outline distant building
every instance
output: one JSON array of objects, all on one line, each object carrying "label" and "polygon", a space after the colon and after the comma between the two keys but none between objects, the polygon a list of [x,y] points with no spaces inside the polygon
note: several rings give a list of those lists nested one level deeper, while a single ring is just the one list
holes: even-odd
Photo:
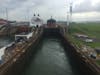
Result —
[{"label": "distant building", "polygon": [[12,24],[18,28],[18,33],[25,32],[29,32],[30,30],[29,22],[25,22],[21,21],[23,22],[17,22]]},{"label": "distant building", "polygon": [[0,25],[6,25],[8,21],[3,19],[0,19]]},{"label": "distant building", "polygon": [[76,33],[75,36],[81,38],[88,38],[88,36],[83,34]]},{"label": "distant building", "polygon": [[9,21],[9,24],[12,26],[16,26],[17,24],[17,22],[15,21]]},{"label": "distant building", "polygon": [[88,43],[92,43],[93,41],[93,39],[85,39],[84,41]]},{"label": "distant building", "polygon": [[29,22],[27,22],[21,21],[23,22],[16,22],[16,26],[29,26]]}]

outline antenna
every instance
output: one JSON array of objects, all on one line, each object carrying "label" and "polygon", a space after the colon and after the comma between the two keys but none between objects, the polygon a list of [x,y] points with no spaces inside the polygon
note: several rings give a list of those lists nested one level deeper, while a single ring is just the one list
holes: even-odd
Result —
[{"label": "antenna", "polygon": [[1,13],[2,11],[1,7],[0,9],[0,17],[1,19],[1,15],[4,13]]},{"label": "antenna", "polygon": [[73,13],[72,8],[72,1],[70,4],[70,10],[69,8],[70,12],[70,23],[72,23],[72,11]]},{"label": "antenna", "polygon": [[34,16],[36,16],[35,13]]},{"label": "antenna", "polygon": [[38,16],[40,16],[39,13]]},{"label": "antenna", "polygon": [[27,19],[29,22],[29,16],[30,18],[29,14],[30,12],[28,8],[27,9]]},{"label": "antenna", "polygon": [[70,14],[72,17],[72,1],[70,4]]},{"label": "antenna", "polygon": [[51,18],[52,20],[52,15]]},{"label": "antenna", "polygon": [[67,26],[69,26],[69,12],[67,12]]},{"label": "antenna", "polygon": [[8,8],[6,8],[6,18],[8,22]]}]

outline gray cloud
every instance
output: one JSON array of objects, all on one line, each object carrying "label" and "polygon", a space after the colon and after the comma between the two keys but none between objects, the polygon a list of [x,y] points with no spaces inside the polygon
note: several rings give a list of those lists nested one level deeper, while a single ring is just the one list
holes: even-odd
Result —
[{"label": "gray cloud", "polygon": [[[0,0],[0,17],[4,12],[5,14],[5,8],[8,8],[10,16],[11,19],[20,20],[21,20],[25,19],[25,15],[27,15],[27,10],[29,10],[30,14],[29,14],[31,19],[31,16],[32,18],[33,13],[40,13],[40,15],[42,15],[44,19],[47,19],[51,17],[49,16],[55,16],[53,17],[59,20],[66,20],[67,6],[67,0],[58,0],[60,1],[56,0]],[[100,12],[100,2],[99,2],[93,6],[92,3],[93,0],[82,0],[84,1],[79,4],[74,5],[73,9],[73,13],[81,13],[90,12],[97,11],[95,12]],[[75,2],[76,0],[72,0]],[[77,1],[81,1],[79,0],[77,0]]]},{"label": "gray cloud", "polygon": [[74,13],[78,13],[91,12],[95,11],[96,12],[100,12],[100,3],[97,3],[97,4],[93,6],[92,3],[92,1],[90,0],[84,0],[83,2],[79,4],[74,6],[73,11]]},{"label": "gray cloud", "polygon": [[6,1],[1,1],[0,5],[2,6],[0,8],[9,8],[7,9],[11,10],[15,9],[21,6],[26,0],[4,0]]}]

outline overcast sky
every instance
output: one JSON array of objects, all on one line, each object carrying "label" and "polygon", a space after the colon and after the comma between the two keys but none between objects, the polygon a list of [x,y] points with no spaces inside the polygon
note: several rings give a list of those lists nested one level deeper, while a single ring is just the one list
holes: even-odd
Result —
[{"label": "overcast sky", "polygon": [[[6,18],[6,13],[5,15],[6,9],[6,8],[8,9],[9,17],[10,20],[26,20],[28,19],[28,15],[27,17],[28,14],[30,19],[32,17],[34,13],[37,14],[39,13],[42,19],[43,18],[45,20],[49,19],[52,15],[56,20],[62,20],[66,21],[67,17],[66,19],[67,14],[68,2],[68,0],[0,0],[0,17]],[[72,0],[73,4],[73,14],[72,19],[76,21],[85,21],[96,20],[100,20],[100,0]]]}]

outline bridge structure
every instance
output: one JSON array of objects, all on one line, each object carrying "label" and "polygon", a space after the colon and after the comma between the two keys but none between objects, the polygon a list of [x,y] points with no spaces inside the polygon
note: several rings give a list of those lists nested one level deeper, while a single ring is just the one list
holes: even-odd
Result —
[{"label": "bridge structure", "polygon": [[[23,41],[23,42],[19,44],[18,42],[14,44],[14,47],[9,49],[12,49],[12,55],[7,57],[6,58],[4,62],[2,62],[4,63],[0,65],[0,75],[18,75],[27,63],[30,58],[30,56],[32,56],[35,52],[35,49],[40,42],[43,37],[48,37],[52,36],[57,37],[61,39],[65,48],[66,51],[67,46],[71,48],[71,50],[65,52],[69,52],[74,58],[75,56],[75,58],[79,64],[81,68],[84,68],[84,71],[89,74],[94,75],[100,75],[100,68],[93,63],[92,60],[91,60],[82,53],[81,50],[80,50],[72,43],[71,42],[68,37],[68,34],[66,34],[67,32],[67,27],[65,26],[57,25],[55,26],[51,26],[53,27],[47,26],[42,26],[38,27],[34,30],[32,35],[27,41]],[[30,49],[33,48],[34,50]]]}]

